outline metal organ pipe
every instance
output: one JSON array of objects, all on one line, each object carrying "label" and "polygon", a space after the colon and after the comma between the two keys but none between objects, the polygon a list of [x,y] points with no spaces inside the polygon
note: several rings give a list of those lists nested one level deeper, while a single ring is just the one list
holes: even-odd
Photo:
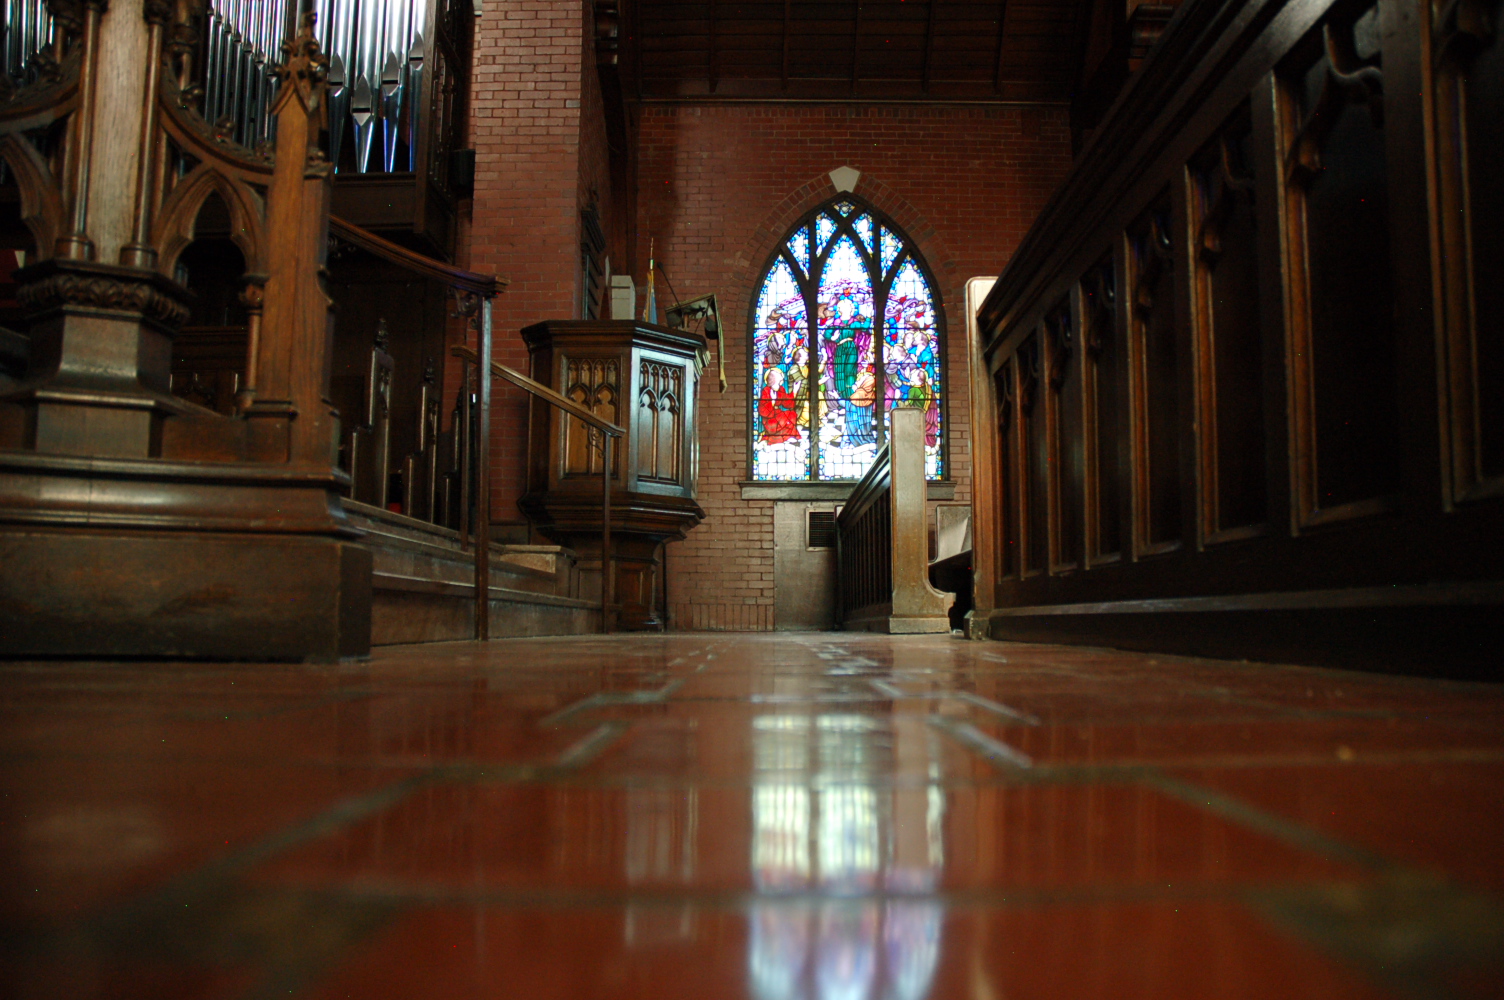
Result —
[{"label": "metal organ pipe", "polygon": [[20,87],[38,80],[38,68],[34,61],[35,55],[53,45],[53,20],[42,0],[4,0],[4,35],[3,48],[4,71],[12,87]]},{"label": "metal organ pipe", "polygon": [[[313,0],[320,43],[330,59],[329,88],[330,155],[339,170],[374,171],[416,171],[417,151],[426,117],[427,55],[434,34],[430,19],[437,14],[430,0]],[[228,139],[253,148],[271,140],[271,109],[277,91],[276,65],[283,59],[281,47],[291,25],[296,26],[300,0],[211,0],[205,21],[203,117]],[[0,41],[0,58],[10,85],[15,89],[38,81],[37,54],[55,46],[54,23],[44,0],[0,0],[4,13],[4,34]]]},{"label": "metal organ pipe", "polygon": [[416,170],[416,151],[426,56],[425,33],[429,16],[428,0],[314,0],[320,26],[320,40],[331,60],[329,118],[331,158],[339,171],[387,172]]}]

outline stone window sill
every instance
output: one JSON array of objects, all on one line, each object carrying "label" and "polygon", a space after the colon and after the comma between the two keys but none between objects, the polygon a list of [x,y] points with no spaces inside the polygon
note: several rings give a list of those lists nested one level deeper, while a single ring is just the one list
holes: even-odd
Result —
[{"label": "stone window sill", "polygon": [[[739,481],[742,500],[806,501],[845,500],[855,486],[855,482],[775,482]],[[955,499],[955,481],[941,480],[927,482],[927,499],[933,501],[942,500],[949,501]]]}]

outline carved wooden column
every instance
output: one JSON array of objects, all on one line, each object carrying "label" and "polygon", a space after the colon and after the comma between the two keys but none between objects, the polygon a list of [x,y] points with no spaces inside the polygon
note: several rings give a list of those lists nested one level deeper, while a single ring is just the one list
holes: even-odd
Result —
[{"label": "carved wooden column", "polygon": [[[611,553],[619,628],[640,630],[662,628],[665,610],[660,599],[663,545],[683,538],[705,515],[696,501],[698,453],[695,404],[705,340],[698,335],[630,321],[549,321],[522,330],[531,353],[533,377],[628,431],[626,439],[612,445]],[[581,583],[598,595],[601,582],[602,456],[583,422],[534,399],[529,430],[528,491],[519,503],[526,515],[541,531],[577,552],[587,576]]]}]

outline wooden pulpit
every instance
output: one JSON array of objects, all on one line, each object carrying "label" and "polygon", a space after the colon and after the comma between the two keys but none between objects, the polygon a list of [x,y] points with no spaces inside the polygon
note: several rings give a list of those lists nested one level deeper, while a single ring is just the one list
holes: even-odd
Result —
[{"label": "wooden pulpit", "polygon": [[[611,568],[618,627],[631,631],[663,628],[663,550],[667,543],[682,538],[705,517],[697,501],[698,449],[695,403],[707,343],[701,335],[633,321],[546,321],[521,331],[531,354],[531,376],[627,431],[625,438],[611,442],[611,544],[604,564]],[[540,532],[577,552],[583,573],[581,597],[598,596],[602,585],[602,440],[581,421],[535,398],[530,405],[527,491],[520,501],[523,512]]]}]

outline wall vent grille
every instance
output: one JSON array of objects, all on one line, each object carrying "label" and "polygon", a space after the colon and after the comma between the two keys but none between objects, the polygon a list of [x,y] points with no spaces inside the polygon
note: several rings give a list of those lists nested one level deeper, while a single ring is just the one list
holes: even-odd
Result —
[{"label": "wall vent grille", "polygon": [[836,544],[836,510],[809,510],[807,514],[807,547],[814,549],[833,549]]}]

